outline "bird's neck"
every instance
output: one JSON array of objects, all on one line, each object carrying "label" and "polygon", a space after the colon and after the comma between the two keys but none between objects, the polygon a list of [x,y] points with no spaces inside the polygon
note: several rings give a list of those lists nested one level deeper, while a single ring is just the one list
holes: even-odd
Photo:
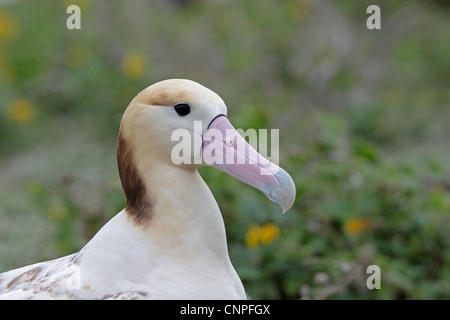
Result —
[{"label": "bird's neck", "polygon": [[[229,260],[224,223],[218,205],[208,187],[196,169],[189,170],[148,157],[141,157],[138,161],[133,173],[128,176],[121,174],[122,186],[132,188],[124,191],[128,199],[127,207],[119,214],[127,217],[116,224],[123,224],[123,231],[115,232],[128,239],[122,241],[131,242],[130,238],[135,238],[141,249],[140,255],[152,255],[154,251],[165,250],[164,255],[185,256],[222,260]],[[139,181],[133,181],[129,179],[139,179]],[[124,182],[124,178],[129,180]],[[115,237],[120,237],[116,233]]]},{"label": "bird's neck", "polygon": [[[143,224],[138,224],[134,218],[125,209],[112,218],[80,252],[85,267],[94,275],[100,278],[104,277],[102,270],[110,269],[109,280],[113,273],[119,278],[140,277],[149,273],[164,277],[166,272],[174,272],[180,268],[184,270],[201,270],[208,267],[211,273],[224,268],[233,271],[228,253],[224,224],[219,208],[209,189],[197,171],[187,171],[153,164],[152,170],[147,171],[143,177],[147,193],[153,209],[152,217]],[[127,279],[132,281],[140,279]]]},{"label": "bird's neck", "polygon": [[147,197],[151,207],[150,218],[142,225],[135,225],[162,246],[166,246],[172,250],[178,248],[183,251],[198,250],[200,245],[205,250],[210,250],[216,254],[224,254],[228,255],[226,241],[224,222],[217,203],[207,185],[196,170],[187,170],[171,165],[157,162],[153,162],[142,170]]}]

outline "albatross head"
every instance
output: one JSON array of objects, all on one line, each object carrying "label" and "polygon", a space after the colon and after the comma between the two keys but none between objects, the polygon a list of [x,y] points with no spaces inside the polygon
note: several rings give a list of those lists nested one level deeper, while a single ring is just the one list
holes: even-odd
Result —
[{"label": "albatross head", "polygon": [[[144,184],[139,178],[147,168],[137,165],[140,159],[151,159],[150,164],[158,162],[184,170],[195,170],[201,165],[211,165],[262,191],[267,197],[281,206],[284,212],[290,209],[295,199],[295,186],[291,177],[281,168],[265,159],[239,135],[228,135],[236,132],[227,117],[227,109],[223,100],[213,91],[193,81],[181,79],[172,79],[159,82],[148,87],[138,94],[131,102],[123,116],[119,133],[117,154],[120,178],[128,201],[127,206],[129,210],[142,210],[151,204],[140,201],[145,190]],[[180,138],[189,138],[182,152],[189,155],[184,162],[174,161],[174,149],[180,146]],[[229,161],[228,156],[232,155],[234,161]]]}]

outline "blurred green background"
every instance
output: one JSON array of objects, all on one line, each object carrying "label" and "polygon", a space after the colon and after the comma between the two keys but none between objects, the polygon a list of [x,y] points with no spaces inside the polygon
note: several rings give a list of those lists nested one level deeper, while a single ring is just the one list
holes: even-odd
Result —
[{"label": "blurred green background", "polygon": [[[224,215],[231,259],[251,298],[288,299],[450,299],[450,12],[449,1],[400,1],[252,0],[156,1],[130,0],[50,1],[0,1],[0,272],[78,251],[125,203],[118,176],[115,153],[117,133],[122,114],[131,99],[142,89],[159,80],[176,77],[193,79],[219,93],[228,105],[229,117],[236,128],[280,128],[280,165],[293,176],[297,189],[297,201],[286,215],[258,191],[213,168],[201,168],[201,173],[212,190]],[[81,6],[81,30],[66,29],[66,7],[72,3]],[[367,8],[372,3],[381,7],[381,30],[366,29]],[[373,263],[381,267],[381,290],[368,290],[366,268]]]}]

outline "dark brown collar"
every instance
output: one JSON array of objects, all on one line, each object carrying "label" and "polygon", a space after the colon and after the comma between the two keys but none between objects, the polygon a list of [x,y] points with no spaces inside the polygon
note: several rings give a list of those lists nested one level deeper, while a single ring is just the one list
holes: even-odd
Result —
[{"label": "dark brown collar", "polygon": [[131,146],[123,136],[122,132],[120,130],[119,133],[117,147],[117,158],[119,174],[123,190],[127,199],[127,202],[125,210],[128,215],[136,225],[144,225],[148,223],[153,216],[153,206],[149,199],[146,191],[146,187],[142,178],[138,171],[135,163],[133,157]]}]

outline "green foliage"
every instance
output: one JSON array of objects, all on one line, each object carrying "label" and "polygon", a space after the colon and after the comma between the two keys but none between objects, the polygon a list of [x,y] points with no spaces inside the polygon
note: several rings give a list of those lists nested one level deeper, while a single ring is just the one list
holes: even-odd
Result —
[{"label": "green foliage", "polygon": [[[285,214],[259,192],[213,168],[199,169],[214,194],[224,216],[231,259],[252,299],[450,299],[450,199],[448,175],[449,169],[449,58],[450,30],[448,10],[428,1],[382,1],[382,30],[369,31],[365,28],[366,10],[371,1],[316,1],[302,0],[193,1],[185,6],[173,6],[164,1],[73,1],[82,7],[82,30],[69,31],[65,27],[67,1],[49,1],[8,2],[0,7],[0,221],[27,221],[32,217],[50,228],[49,232],[21,234],[19,222],[11,233],[0,234],[0,270],[71,253],[80,249],[108,219],[123,208],[125,201],[115,167],[115,142],[122,113],[133,96],[151,83],[171,77],[191,78],[218,92],[227,104],[230,119],[238,129],[280,128],[280,165],[295,179],[297,199],[292,209]],[[381,290],[368,290],[366,268],[373,263],[381,267]],[[35,249],[25,257],[20,253],[31,244]],[[18,248],[14,252],[1,249],[12,244]]]},{"label": "green foliage", "polygon": [[[293,209],[280,218],[276,208],[260,206],[254,209],[241,204],[233,207],[232,223],[229,228],[232,254],[239,257],[238,268],[242,265],[242,275],[250,295],[259,298],[296,298],[301,287],[304,292],[303,298],[366,298],[396,299],[413,298],[442,299],[447,298],[450,289],[447,269],[450,263],[446,248],[448,244],[450,197],[449,192],[441,187],[430,189],[422,185],[419,172],[412,167],[400,164],[391,164],[380,157],[378,148],[359,137],[349,138],[348,132],[341,130],[343,120],[333,115],[324,114],[320,120],[321,128],[318,139],[305,146],[305,151],[299,155],[302,170],[292,170],[297,186],[297,201]],[[248,215],[249,210],[258,210],[258,216],[251,221],[274,221],[280,228],[280,236],[269,246],[262,245],[246,254],[242,253],[241,237],[249,226]],[[373,264],[379,265],[383,271],[381,291],[365,289],[366,267]],[[341,159],[336,159],[336,151],[342,152],[342,140],[350,145]],[[298,161],[294,158],[285,166],[293,168]],[[254,195],[261,204],[268,201],[259,195]]]}]

